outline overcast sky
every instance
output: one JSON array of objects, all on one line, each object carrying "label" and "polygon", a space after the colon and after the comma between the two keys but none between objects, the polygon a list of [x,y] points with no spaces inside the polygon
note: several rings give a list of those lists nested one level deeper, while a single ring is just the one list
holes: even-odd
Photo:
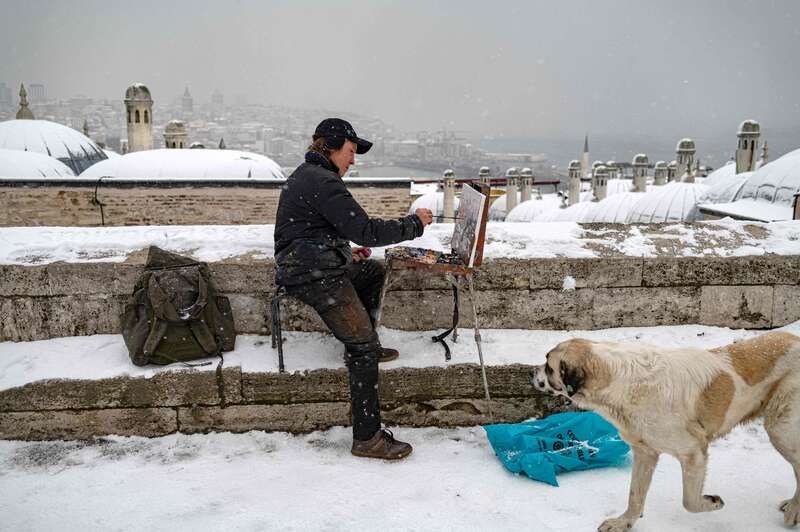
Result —
[{"label": "overcast sky", "polygon": [[513,136],[582,137],[584,131],[660,137],[731,135],[742,118],[756,118],[770,131],[800,131],[800,0],[685,0],[409,1],[167,1],[0,1],[0,80],[15,86],[20,81],[45,83],[49,94],[64,97],[76,94],[122,98],[126,87],[137,80],[150,86],[155,100],[176,98],[187,84],[198,102],[209,100],[212,89],[219,88],[230,102],[235,94],[245,94],[249,101],[347,110],[380,118],[407,130],[447,128]]}]

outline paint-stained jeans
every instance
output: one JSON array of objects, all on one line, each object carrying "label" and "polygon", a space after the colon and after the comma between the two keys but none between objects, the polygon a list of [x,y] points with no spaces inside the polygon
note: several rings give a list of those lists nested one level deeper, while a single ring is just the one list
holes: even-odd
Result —
[{"label": "paint-stained jeans", "polygon": [[380,304],[380,295],[384,277],[383,265],[373,260],[366,260],[349,265],[346,276],[327,278],[301,285],[286,287],[289,294],[314,308],[336,338],[346,345],[346,364],[349,370],[350,393],[354,440],[369,440],[380,428],[381,424],[378,391],[378,360],[381,354],[381,345],[373,327],[374,315]]}]

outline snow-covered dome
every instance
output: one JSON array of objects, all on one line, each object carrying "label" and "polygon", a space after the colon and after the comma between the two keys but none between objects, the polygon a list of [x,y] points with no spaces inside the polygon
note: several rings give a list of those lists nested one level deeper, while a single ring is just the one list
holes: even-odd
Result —
[{"label": "snow-covered dome", "polygon": [[135,83],[126,89],[125,100],[130,101],[136,101],[151,102],[152,100],[151,94],[148,88],[144,84],[140,83]]},{"label": "snow-covered dome", "polygon": [[[415,199],[408,211],[408,214],[413,214],[417,209],[422,208],[428,209],[433,213],[434,217],[439,216],[443,216],[444,212],[444,192],[429,192]],[[459,205],[459,198],[455,196],[454,203],[454,209],[457,210]]]},{"label": "snow-covered dome", "polygon": [[714,170],[706,176],[704,184],[710,187],[714,187],[719,183],[729,180],[736,175],[736,166],[733,161],[729,161],[724,165]]},{"label": "snow-covered dome", "polygon": [[[746,172],[738,174],[732,173],[725,179],[716,179],[709,185],[710,176],[702,183],[709,188],[700,199],[700,204],[711,204],[728,203],[734,199],[746,181],[752,174],[752,172]],[[734,170],[736,165],[727,165],[734,166]]]},{"label": "snow-covered dome", "polygon": [[[489,209],[489,220],[494,221],[505,221],[507,214],[507,194],[504,194],[496,199],[491,205]],[[517,196],[518,206],[521,196],[520,192],[517,192]]]},{"label": "snow-covered dome", "polygon": [[102,150],[109,159],[121,157],[121,154],[118,153],[112,150],[102,148]]},{"label": "snow-covered dome", "polygon": [[546,212],[560,208],[561,202],[560,196],[551,193],[542,195],[541,199],[533,199],[522,202],[512,209],[510,213],[506,216],[505,221],[510,222],[525,222],[538,221],[539,217]]},{"label": "snow-covered dome", "polygon": [[676,147],[676,152],[695,152],[696,148],[694,140],[690,138],[684,138],[679,140]]},{"label": "snow-covered dome", "polygon": [[756,135],[760,134],[760,125],[757,121],[750,119],[742,121],[739,126],[737,135]]},{"label": "snow-covered dome", "polygon": [[70,177],[75,175],[73,171],[67,166],[61,162],[49,156],[34,152],[17,150],[0,149],[0,177]]},{"label": "snow-covered dome", "polygon": [[589,201],[582,201],[566,208],[548,211],[540,216],[536,221],[541,222],[578,222],[589,215],[590,212],[596,208],[597,203]]},{"label": "snow-covered dome", "polygon": [[634,156],[632,163],[634,165],[641,165],[645,166],[649,164],[648,156],[647,155],[643,153],[639,153]]},{"label": "snow-covered dome", "polygon": [[606,198],[601,201],[594,204],[594,208],[584,211],[577,221],[584,222],[626,223],[628,217],[631,209],[635,203],[639,201],[644,195],[643,193],[629,192],[623,192]]},{"label": "snow-covered dome", "polygon": [[628,223],[644,223],[694,221],[698,218],[699,211],[697,207],[700,197],[708,190],[705,185],[697,183],[689,183],[673,181],[663,186],[656,187],[644,194],[640,194],[640,199],[631,207],[628,219]]},{"label": "snow-covered dome", "polygon": [[58,123],[42,120],[17,119],[0,122],[0,148],[16,150],[37,152],[57,159],[66,165],[77,175],[98,162],[105,160],[107,156],[99,146],[90,139],[78,131]]},{"label": "snow-covered dome", "polygon": [[186,133],[186,127],[185,123],[181,120],[173,119],[168,122],[165,127],[165,134],[177,134]]},{"label": "snow-covered dome", "polygon": [[800,191],[800,148],[786,154],[754,171],[751,176],[747,179],[737,194],[734,200],[749,199],[758,200],[770,203],[792,205],[794,194]]},{"label": "snow-covered dome", "polygon": [[[623,193],[630,192],[633,186],[632,180],[626,179],[612,179],[607,181],[607,188],[606,197],[610,196]],[[651,185],[647,185],[648,191]]]},{"label": "snow-covered dome", "polygon": [[233,150],[187,150],[159,149],[134,152],[96,164],[81,174],[82,177],[99,177],[104,176],[126,178],[193,178],[197,179],[238,178],[284,179],[284,175],[279,165],[272,160],[260,154]]}]

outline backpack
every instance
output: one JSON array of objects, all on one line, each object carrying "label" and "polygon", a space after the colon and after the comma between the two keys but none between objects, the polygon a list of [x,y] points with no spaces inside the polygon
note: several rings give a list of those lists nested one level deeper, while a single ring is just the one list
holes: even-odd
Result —
[{"label": "backpack", "polygon": [[134,290],[121,316],[122,334],[132,362],[136,365],[182,363],[187,366],[186,361],[213,356],[221,356],[221,352],[233,350],[236,336],[230,302],[227,297],[219,295],[210,275],[207,264],[151,246],[148,251],[145,269],[134,285]]}]

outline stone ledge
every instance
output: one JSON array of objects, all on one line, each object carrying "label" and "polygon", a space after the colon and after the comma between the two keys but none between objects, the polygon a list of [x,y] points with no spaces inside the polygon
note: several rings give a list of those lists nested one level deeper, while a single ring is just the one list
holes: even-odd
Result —
[{"label": "stone ledge", "polygon": [[114,434],[118,435],[156,437],[176,432],[178,427],[178,420],[175,409],[170,408],[146,408],[140,409],[67,410],[61,411],[27,412],[0,412],[0,439],[21,440],[87,439],[97,436]]}]

